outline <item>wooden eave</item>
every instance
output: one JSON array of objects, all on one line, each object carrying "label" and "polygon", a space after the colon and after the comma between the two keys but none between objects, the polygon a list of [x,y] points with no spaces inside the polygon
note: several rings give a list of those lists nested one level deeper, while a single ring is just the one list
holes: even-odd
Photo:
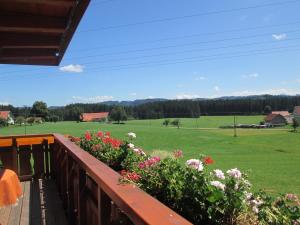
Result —
[{"label": "wooden eave", "polygon": [[83,15],[89,4],[90,0],[0,0],[0,64],[50,65],[59,65],[78,25]]}]

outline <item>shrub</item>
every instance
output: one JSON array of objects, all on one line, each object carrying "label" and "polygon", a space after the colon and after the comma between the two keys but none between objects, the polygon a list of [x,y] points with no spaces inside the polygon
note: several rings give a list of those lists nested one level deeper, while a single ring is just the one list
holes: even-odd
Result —
[{"label": "shrub", "polygon": [[28,124],[33,125],[34,121],[35,123],[35,118],[34,117],[30,117],[26,119],[26,121]]},{"label": "shrub", "polygon": [[20,126],[25,123],[25,118],[23,116],[20,116],[16,117],[16,121],[15,119],[16,124],[20,125]]},{"label": "shrub", "polygon": [[[178,150],[174,151],[173,156],[166,156],[163,158],[154,155],[148,156],[144,151],[128,141],[121,141],[110,136],[110,133],[105,133],[101,132],[95,133],[86,132],[82,138],[70,137],[70,139],[79,145],[85,150],[112,168],[120,172],[122,176],[120,182],[127,183],[133,183],[145,191],[195,224],[218,225],[277,225],[300,224],[300,202],[297,196],[292,194],[283,195],[279,197],[272,197],[263,192],[251,193],[251,184],[247,179],[247,175],[243,173],[236,168],[229,170],[225,173],[217,168],[210,173],[208,166],[215,162],[208,156],[204,156],[200,155],[198,159],[189,159],[184,166],[179,160],[182,156],[182,151]],[[127,134],[130,142],[137,136],[132,132]]]},{"label": "shrub", "polygon": [[163,123],[163,125],[167,127],[170,123],[170,120],[169,119],[165,119]]},{"label": "shrub", "polygon": [[7,120],[3,118],[0,117],[0,127],[4,127],[8,125]]},{"label": "shrub", "polygon": [[179,130],[179,128],[181,125],[180,119],[176,119],[171,122],[172,125],[177,127]]}]

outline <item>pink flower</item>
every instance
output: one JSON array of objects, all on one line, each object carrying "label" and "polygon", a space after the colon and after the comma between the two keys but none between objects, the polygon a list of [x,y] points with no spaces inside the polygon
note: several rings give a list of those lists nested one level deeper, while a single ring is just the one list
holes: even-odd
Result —
[{"label": "pink flower", "polygon": [[150,158],[147,160],[143,162],[139,163],[139,168],[142,169],[146,168],[147,167],[151,167],[158,163],[160,161],[160,157],[155,156],[155,157]]},{"label": "pink flower", "polygon": [[183,151],[181,150],[175,150],[173,153],[173,154],[175,158],[179,158],[183,157]]},{"label": "pink flower", "polygon": [[187,160],[186,163],[187,166],[195,169],[199,171],[203,171],[204,167],[202,162],[200,160],[196,159],[189,159],[191,160]]},{"label": "pink flower", "polygon": [[106,132],[105,135],[106,137],[110,137],[111,133],[110,135],[110,132]]}]

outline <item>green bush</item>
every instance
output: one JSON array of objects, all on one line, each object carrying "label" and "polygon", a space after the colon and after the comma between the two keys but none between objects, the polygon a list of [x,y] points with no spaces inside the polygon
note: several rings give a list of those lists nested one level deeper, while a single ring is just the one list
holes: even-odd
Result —
[{"label": "green bush", "polygon": [[3,127],[8,126],[7,120],[3,118],[0,117],[0,127]]}]

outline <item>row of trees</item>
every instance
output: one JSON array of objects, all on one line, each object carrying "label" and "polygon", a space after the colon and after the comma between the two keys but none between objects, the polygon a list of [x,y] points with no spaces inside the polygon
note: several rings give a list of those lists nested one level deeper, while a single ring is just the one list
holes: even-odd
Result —
[{"label": "row of trees", "polygon": [[272,111],[287,110],[291,112],[293,111],[294,106],[300,105],[300,96],[276,96],[264,95],[262,96],[236,97],[229,98],[209,99],[185,100],[170,100],[147,103],[135,106],[116,106],[97,103],[99,104],[84,104],[80,103],[59,107],[52,107],[48,108],[46,103],[41,101],[37,101],[30,107],[0,106],[0,110],[10,110],[15,116],[36,117],[40,117],[47,121],[52,121],[63,120],[70,121],[79,120],[79,115],[84,112],[109,112],[112,117],[119,114],[120,120],[125,120],[125,118],[146,119],[173,118],[197,118],[201,115],[217,115],[240,114],[248,115],[263,114],[261,113],[267,114]]}]

